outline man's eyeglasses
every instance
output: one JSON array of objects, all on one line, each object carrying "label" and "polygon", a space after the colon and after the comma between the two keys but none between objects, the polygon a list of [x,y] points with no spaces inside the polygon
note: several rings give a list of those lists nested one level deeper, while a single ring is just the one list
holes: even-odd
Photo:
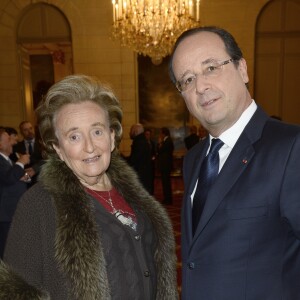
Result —
[{"label": "man's eyeglasses", "polygon": [[197,78],[198,75],[201,75],[206,79],[219,76],[222,71],[224,65],[226,65],[236,60],[232,59],[229,59],[222,62],[210,62],[209,64],[202,67],[202,72],[195,74],[187,74],[183,76],[180,80],[175,83],[176,87],[181,93],[189,90],[195,87],[195,82]]}]

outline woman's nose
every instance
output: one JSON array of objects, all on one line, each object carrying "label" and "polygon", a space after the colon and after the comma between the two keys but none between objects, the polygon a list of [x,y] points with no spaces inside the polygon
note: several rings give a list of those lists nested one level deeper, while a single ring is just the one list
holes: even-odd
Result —
[{"label": "woman's nose", "polygon": [[94,150],[94,144],[92,138],[89,136],[88,135],[85,139],[85,151],[89,153],[92,153]]}]

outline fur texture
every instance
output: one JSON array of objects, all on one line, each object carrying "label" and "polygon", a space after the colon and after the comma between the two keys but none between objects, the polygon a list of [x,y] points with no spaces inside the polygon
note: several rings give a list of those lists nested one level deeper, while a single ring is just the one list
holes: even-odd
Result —
[{"label": "fur texture", "polygon": [[[55,243],[55,257],[61,270],[65,275],[71,288],[70,299],[106,299],[110,299],[110,293],[105,265],[104,254],[93,212],[93,205],[77,178],[62,160],[51,158],[44,166],[40,178],[42,184],[54,200],[57,217]],[[117,153],[113,153],[111,163],[107,172],[113,185],[124,198],[132,207],[145,213],[151,220],[156,231],[158,239],[158,244],[155,254],[155,261],[157,273],[157,290],[156,299],[172,300],[178,299],[177,290],[175,244],[171,222],[164,208],[151,196],[143,189],[135,173]],[[0,286],[2,282],[12,287],[18,287],[13,274],[6,276],[6,272],[11,272],[1,265],[0,272]],[[36,297],[18,299],[48,299]],[[25,290],[35,289],[28,286]]]},{"label": "fur texture", "polygon": [[43,292],[28,284],[21,277],[16,274],[7,266],[0,260],[0,299],[11,300],[51,300],[48,294]]}]

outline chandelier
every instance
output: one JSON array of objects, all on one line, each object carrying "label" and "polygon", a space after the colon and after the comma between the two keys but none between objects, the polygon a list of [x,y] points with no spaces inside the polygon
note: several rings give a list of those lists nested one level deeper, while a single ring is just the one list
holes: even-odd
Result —
[{"label": "chandelier", "polygon": [[153,63],[159,64],[165,56],[169,55],[176,40],[182,32],[193,27],[199,26],[200,14],[200,0],[112,0],[113,8],[113,27],[112,34],[114,39],[119,39],[122,46],[125,46],[140,54],[151,57]]}]

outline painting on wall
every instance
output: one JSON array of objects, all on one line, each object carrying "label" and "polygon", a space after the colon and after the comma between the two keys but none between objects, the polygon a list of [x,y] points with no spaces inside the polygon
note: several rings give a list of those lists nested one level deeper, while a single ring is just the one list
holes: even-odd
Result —
[{"label": "painting on wall", "polygon": [[178,149],[182,147],[183,143],[183,139],[186,134],[186,125],[189,119],[189,114],[185,104],[181,96],[169,78],[168,67],[169,57],[164,58],[161,64],[157,65],[154,65],[149,57],[138,55],[138,62],[139,86],[139,120],[146,128],[152,128],[156,136],[160,127],[168,127],[170,131],[175,144],[175,148]]},{"label": "painting on wall", "polygon": [[189,115],[184,102],[181,96],[169,78],[168,69],[168,65],[169,57],[164,58],[162,63],[158,65],[154,65],[149,57],[139,55],[138,60],[139,84],[139,118],[141,123],[148,127],[179,127],[183,126],[187,123]]}]

